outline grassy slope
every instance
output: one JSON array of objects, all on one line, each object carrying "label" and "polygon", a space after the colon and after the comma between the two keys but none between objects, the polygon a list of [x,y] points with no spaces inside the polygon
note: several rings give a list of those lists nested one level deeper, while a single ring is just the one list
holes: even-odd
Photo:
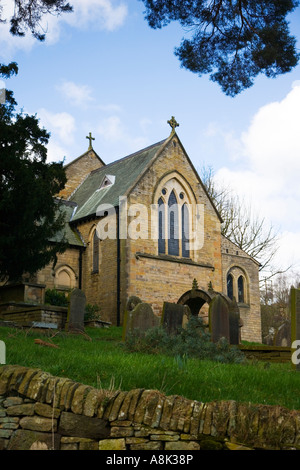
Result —
[{"label": "grassy slope", "polygon": [[[215,400],[234,400],[246,402],[280,405],[293,409],[300,409],[300,374],[292,369],[291,364],[272,364],[266,368],[264,363],[258,362],[246,365],[228,364],[192,359],[184,360],[178,357],[174,357],[126,352],[121,340],[122,330],[116,327],[105,329],[87,329],[87,336],[59,333],[51,338],[32,330],[19,330],[0,327],[0,339],[6,343],[6,363],[40,368],[56,376],[65,377],[86,384],[105,389],[113,387],[128,390],[135,388],[157,389],[168,395],[178,394],[187,398],[205,402]],[[55,344],[60,348],[44,347],[33,343],[36,337]]]}]

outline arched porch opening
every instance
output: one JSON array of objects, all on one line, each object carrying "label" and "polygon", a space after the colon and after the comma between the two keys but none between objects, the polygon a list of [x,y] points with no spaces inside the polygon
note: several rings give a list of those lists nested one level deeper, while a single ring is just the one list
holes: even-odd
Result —
[{"label": "arched porch opening", "polygon": [[177,303],[182,305],[186,305],[190,308],[192,315],[198,316],[199,314],[203,319],[205,323],[208,323],[208,306],[211,301],[213,297],[209,292],[199,289],[193,289],[184,293],[179,299]]}]

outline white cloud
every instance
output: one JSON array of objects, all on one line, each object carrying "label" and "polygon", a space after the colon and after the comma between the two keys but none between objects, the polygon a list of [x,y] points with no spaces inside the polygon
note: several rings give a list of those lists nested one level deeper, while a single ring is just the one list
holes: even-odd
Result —
[{"label": "white cloud", "polygon": [[93,101],[92,95],[92,91],[90,87],[86,85],[78,85],[71,81],[65,81],[57,87],[58,89],[67,100],[69,102],[75,106],[84,106]]},{"label": "white cloud", "polygon": [[101,136],[102,141],[107,143],[111,148],[113,143],[117,143],[122,142],[122,146],[124,147],[124,154],[129,153],[137,149],[145,147],[149,144],[147,137],[143,136],[137,136],[135,137],[129,134],[128,130],[124,124],[119,116],[114,115],[100,121],[96,129],[96,133]]},{"label": "white cloud", "polygon": [[[239,140],[233,139],[233,144],[227,139],[227,148],[231,148],[234,163],[236,163],[236,168],[222,168],[218,171],[216,176],[222,184],[226,184],[239,194],[249,199],[253,206],[260,214],[285,233],[285,240],[280,249],[281,257],[289,258],[291,253],[295,252],[294,256],[300,261],[299,249],[300,227],[299,207],[300,203],[300,186],[299,182],[300,168],[300,144],[299,133],[300,111],[300,81],[295,81],[291,90],[283,100],[270,103],[260,108],[253,118],[247,130],[241,135]],[[297,251],[293,247],[297,245]]]},{"label": "white cloud", "polygon": [[[46,33],[46,44],[53,44],[59,41],[65,23],[75,29],[88,30],[86,29],[113,31],[122,26],[127,16],[127,5],[117,0],[72,0],[71,3],[74,11],[70,13],[65,13],[58,17],[50,14],[44,15],[41,20],[41,31]],[[6,60],[11,60],[16,50],[29,50],[35,45],[39,43],[32,35],[29,30],[24,37],[16,37],[11,35],[9,31],[10,27],[8,20],[5,24],[0,23],[0,57]],[[6,0],[3,5],[2,18],[11,18],[14,10],[14,0]]]},{"label": "white cloud", "polygon": [[66,112],[54,113],[43,108],[42,108],[36,113],[40,121],[40,126],[45,128],[50,133],[50,137],[48,145],[48,161],[61,161],[65,156],[68,157],[68,149],[74,142],[74,138],[76,129],[75,120],[73,116]]}]

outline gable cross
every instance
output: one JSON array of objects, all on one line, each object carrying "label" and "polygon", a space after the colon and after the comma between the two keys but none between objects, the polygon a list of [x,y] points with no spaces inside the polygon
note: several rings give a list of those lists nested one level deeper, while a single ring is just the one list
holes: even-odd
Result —
[{"label": "gable cross", "polygon": [[91,132],[88,134],[90,135],[85,137],[88,139],[89,139],[89,146],[88,150],[91,150],[92,148],[92,140],[95,140],[95,138],[93,138]]},{"label": "gable cross", "polygon": [[171,119],[167,121],[169,125],[170,125],[172,129],[171,134],[174,134],[175,132],[175,128],[179,126],[179,122],[178,124],[176,120],[173,115]]}]

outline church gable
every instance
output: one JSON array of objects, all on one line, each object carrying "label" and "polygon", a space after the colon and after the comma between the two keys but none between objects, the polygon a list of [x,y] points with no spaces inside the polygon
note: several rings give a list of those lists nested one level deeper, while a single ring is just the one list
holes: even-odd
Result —
[{"label": "church gable", "polygon": [[65,166],[65,170],[67,178],[67,182],[64,189],[58,194],[58,197],[64,199],[70,199],[75,190],[79,187],[91,172],[104,166],[105,164],[96,153],[92,148],[86,152],[82,155]]}]

